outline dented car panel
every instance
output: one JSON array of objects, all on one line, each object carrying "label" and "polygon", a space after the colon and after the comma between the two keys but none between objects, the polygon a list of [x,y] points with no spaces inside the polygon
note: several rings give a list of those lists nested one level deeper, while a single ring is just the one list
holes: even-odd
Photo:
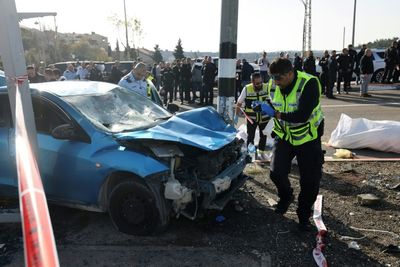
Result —
[{"label": "dented car panel", "polygon": [[178,114],[170,118],[169,120],[149,129],[138,131],[116,134],[117,140],[137,140],[144,139],[159,140],[179,143],[196,147],[210,151],[219,149],[233,141],[236,136],[236,130],[233,126],[226,124],[222,117],[217,112],[214,108],[206,107],[192,110]]}]

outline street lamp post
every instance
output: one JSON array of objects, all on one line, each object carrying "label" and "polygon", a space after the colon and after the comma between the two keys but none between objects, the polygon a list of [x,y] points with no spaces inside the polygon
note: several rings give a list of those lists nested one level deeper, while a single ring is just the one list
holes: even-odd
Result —
[{"label": "street lamp post", "polygon": [[355,39],[355,30],[356,14],[356,6],[357,0],[354,0],[354,6],[353,21],[353,25],[352,40],[352,44],[354,47]]}]

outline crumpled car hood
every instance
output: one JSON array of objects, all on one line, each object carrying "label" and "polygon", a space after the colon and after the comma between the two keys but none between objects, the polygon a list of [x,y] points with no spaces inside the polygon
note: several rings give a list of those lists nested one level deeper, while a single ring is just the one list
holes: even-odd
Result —
[{"label": "crumpled car hood", "polygon": [[154,127],[144,130],[120,133],[114,135],[119,141],[136,140],[151,139],[175,142],[200,148],[209,151],[216,150],[221,148],[235,139],[236,133],[236,129],[232,126],[226,123],[216,110],[210,107],[205,107],[191,110],[186,112],[180,113]]}]

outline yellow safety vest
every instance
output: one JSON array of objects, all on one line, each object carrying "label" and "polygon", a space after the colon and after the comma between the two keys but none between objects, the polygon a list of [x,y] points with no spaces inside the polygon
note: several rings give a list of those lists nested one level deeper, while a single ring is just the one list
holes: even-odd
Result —
[{"label": "yellow safety vest", "polygon": [[246,90],[245,107],[245,112],[250,118],[258,123],[265,123],[269,121],[270,117],[267,115],[263,115],[259,112],[255,112],[251,107],[252,102],[255,101],[259,101],[266,104],[269,97],[266,83],[263,83],[263,88],[259,91],[255,91],[252,83],[251,83],[245,86]]},{"label": "yellow safety vest", "polygon": [[[281,139],[290,142],[292,145],[297,146],[313,140],[318,137],[318,127],[324,118],[321,108],[320,100],[317,105],[313,110],[308,120],[304,123],[292,123],[274,118],[274,123],[273,132]],[[319,81],[316,77],[304,72],[297,71],[297,79],[295,85],[292,90],[288,95],[283,95],[278,85],[277,87],[271,78],[268,84],[268,89],[269,95],[272,101],[272,104],[276,110],[283,113],[296,111],[298,107],[298,103],[301,95],[307,83],[311,78],[315,78],[317,81],[319,89],[319,98],[321,95],[321,86]]]}]

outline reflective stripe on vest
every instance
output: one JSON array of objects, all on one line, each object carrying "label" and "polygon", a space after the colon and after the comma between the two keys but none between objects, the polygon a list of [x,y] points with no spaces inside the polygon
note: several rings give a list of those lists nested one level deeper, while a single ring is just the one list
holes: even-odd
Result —
[{"label": "reflective stripe on vest", "polygon": [[[292,123],[281,120],[274,119],[274,126],[273,130],[278,137],[289,142],[293,145],[297,146],[313,140],[318,137],[318,127],[323,119],[324,117],[321,108],[320,102],[315,107],[307,121],[303,123]],[[314,77],[317,80],[319,92],[319,96],[321,96],[321,86],[317,78],[304,72],[297,71],[297,79],[291,92],[287,95],[283,95],[279,87],[271,79],[268,84],[268,91],[273,105],[275,109],[283,113],[297,111],[299,100],[307,82]]]},{"label": "reflective stripe on vest", "polygon": [[270,118],[266,115],[262,115],[261,113],[254,112],[254,111],[251,107],[252,102],[257,100],[261,102],[266,103],[269,98],[268,94],[267,85],[268,84],[264,83],[262,89],[258,92],[255,91],[252,83],[249,84],[245,86],[246,90],[245,108],[245,112],[251,119],[256,121],[258,123],[264,123],[268,122]]}]

